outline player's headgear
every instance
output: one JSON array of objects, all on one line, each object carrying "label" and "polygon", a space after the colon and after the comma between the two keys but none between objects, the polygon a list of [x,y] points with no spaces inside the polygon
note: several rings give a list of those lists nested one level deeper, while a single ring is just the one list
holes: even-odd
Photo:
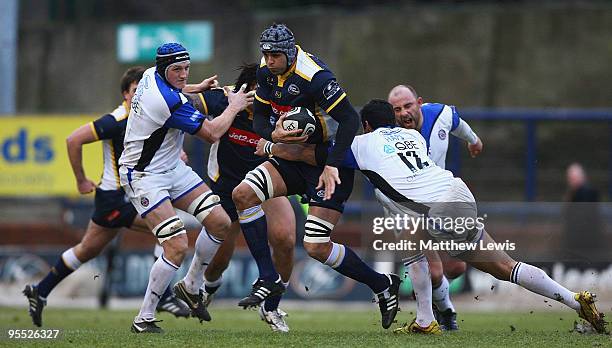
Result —
[{"label": "player's headgear", "polygon": [[394,126],[395,124],[395,117],[392,105],[386,101],[379,99],[373,99],[363,106],[360,113],[364,128],[365,128],[365,121],[374,129],[381,127]]},{"label": "player's headgear", "polygon": [[297,54],[297,49],[294,36],[290,29],[285,24],[276,24],[276,23],[263,31],[260,38],[260,49],[262,53],[271,52],[281,52],[286,54],[288,66],[291,66],[295,61]]},{"label": "player's headgear", "polygon": [[158,47],[156,57],[156,70],[163,79],[167,81],[166,73],[168,68],[173,64],[185,61],[189,61],[190,59],[189,53],[187,51],[181,44],[177,43],[165,43]]}]

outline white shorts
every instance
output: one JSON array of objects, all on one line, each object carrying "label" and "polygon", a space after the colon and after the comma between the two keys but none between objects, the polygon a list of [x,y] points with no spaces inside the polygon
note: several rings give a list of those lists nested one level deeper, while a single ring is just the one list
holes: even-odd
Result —
[{"label": "white shorts", "polygon": [[141,217],[145,217],[148,213],[154,209],[167,199],[173,202],[177,200],[183,196],[204,183],[202,179],[188,166],[183,162],[179,160],[179,164],[175,168],[162,173],[155,173],[134,171],[122,166],[119,171],[121,184],[132,204],[136,209]]},{"label": "white shorts", "polygon": [[[474,222],[476,225],[477,211],[477,207],[474,197],[469,189],[460,178],[453,178],[450,187],[444,195],[436,202],[421,203],[429,207],[427,229],[428,234],[437,241],[447,241],[452,240],[458,243],[474,243],[481,239],[483,231],[481,228],[464,228],[468,225],[466,221]],[[381,192],[377,190],[375,192],[376,197],[382,205],[386,216],[394,217],[398,215],[403,216],[420,217],[421,215],[408,207],[407,205],[393,201]],[[460,253],[450,252],[448,253],[454,256]],[[465,222],[463,226],[458,222]],[[454,222],[446,224],[447,221]]]}]

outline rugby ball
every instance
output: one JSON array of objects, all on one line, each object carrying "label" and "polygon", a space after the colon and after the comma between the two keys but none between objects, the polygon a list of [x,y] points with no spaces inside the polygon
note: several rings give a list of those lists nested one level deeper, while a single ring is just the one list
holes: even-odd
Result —
[{"label": "rugby ball", "polygon": [[316,128],[316,120],[310,110],[305,107],[294,107],[288,113],[287,111],[286,117],[283,122],[282,126],[285,131],[291,131],[301,129],[302,133],[296,136],[310,136],[315,132]]}]

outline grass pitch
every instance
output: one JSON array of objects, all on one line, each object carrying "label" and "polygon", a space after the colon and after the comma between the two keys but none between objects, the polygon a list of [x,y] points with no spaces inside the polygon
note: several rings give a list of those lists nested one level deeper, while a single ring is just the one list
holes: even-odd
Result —
[{"label": "grass pitch", "polygon": [[[577,317],[570,312],[459,313],[460,331],[437,336],[399,336],[381,328],[379,321],[379,314],[374,307],[369,311],[319,311],[289,310],[288,323],[292,331],[285,335],[272,333],[266,324],[260,321],[256,311],[227,308],[211,308],[212,322],[200,324],[194,319],[177,319],[166,313],[161,314],[157,317],[164,320],[160,325],[166,332],[160,335],[151,334],[139,335],[130,332],[130,323],[137,311],[82,310],[46,308],[43,317],[44,328],[62,328],[61,337],[55,340],[9,340],[6,333],[9,328],[33,328],[25,307],[21,309],[13,308],[0,308],[0,346],[46,346],[85,347],[99,346],[108,347],[189,347],[193,346],[210,347],[306,347],[321,346],[338,347],[367,346],[386,347],[546,347],[612,347],[612,336],[591,334],[587,335],[570,332]],[[413,315],[407,312],[400,312],[397,318],[399,323],[411,320]]]}]

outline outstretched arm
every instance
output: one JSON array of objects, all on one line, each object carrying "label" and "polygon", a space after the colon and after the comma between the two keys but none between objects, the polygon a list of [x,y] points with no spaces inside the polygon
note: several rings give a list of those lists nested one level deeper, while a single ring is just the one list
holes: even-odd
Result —
[{"label": "outstretched arm", "polygon": [[217,117],[211,120],[205,119],[201,127],[196,134],[196,136],[210,143],[217,142],[228,130],[237,114],[253,103],[254,95],[254,91],[246,92],[245,93],[246,85],[243,85],[238,92],[234,93],[228,87],[224,87],[228,97],[229,106]]}]

